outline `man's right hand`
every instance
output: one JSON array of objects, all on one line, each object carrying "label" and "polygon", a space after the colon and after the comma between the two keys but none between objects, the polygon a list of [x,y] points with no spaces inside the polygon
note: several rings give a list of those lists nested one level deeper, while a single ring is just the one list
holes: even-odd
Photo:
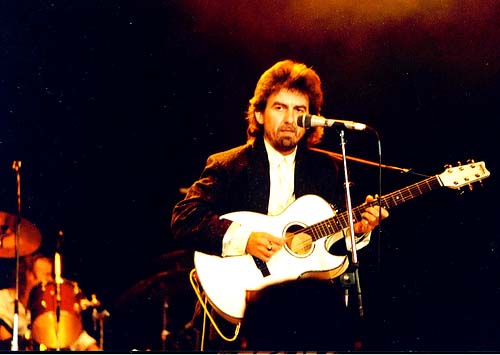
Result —
[{"label": "man's right hand", "polygon": [[279,250],[283,247],[284,241],[282,238],[274,236],[268,233],[264,232],[252,232],[249,237],[246,248],[246,252],[266,262]]}]

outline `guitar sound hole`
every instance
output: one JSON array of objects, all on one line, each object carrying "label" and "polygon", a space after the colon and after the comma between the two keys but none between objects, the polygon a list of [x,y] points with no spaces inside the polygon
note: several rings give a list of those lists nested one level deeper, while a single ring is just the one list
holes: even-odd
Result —
[{"label": "guitar sound hole", "polygon": [[292,225],[287,228],[286,234],[286,244],[290,251],[294,253],[299,255],[303,255],[308,254],[312,247],[312,243],[313,241],[311,236],[305,233],[299,233],[298,231],[303,229],[303,226],[297,225]]}]

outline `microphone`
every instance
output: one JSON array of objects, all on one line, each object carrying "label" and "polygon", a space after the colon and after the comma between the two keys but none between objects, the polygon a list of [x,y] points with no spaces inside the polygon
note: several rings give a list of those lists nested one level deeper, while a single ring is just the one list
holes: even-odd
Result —
[{"label": "microphone", "polygon": [[355,130],[359,130],[361,131],[366,129],[367,127],[365,124],[351,121],[340,120],[336,119],[328,119],[320,116],[307,114],[303,114],[297,117],[297,124],[301,127],[307,128],[312,127],[323,126],[330,127],[337,126],[341,126],[348,129]]}]

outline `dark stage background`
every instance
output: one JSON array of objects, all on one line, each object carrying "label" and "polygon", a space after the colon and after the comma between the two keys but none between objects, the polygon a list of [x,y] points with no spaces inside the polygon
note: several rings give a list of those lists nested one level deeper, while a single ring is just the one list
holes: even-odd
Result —
[{"label": "dark stage background", "polygon": [[[445,163],[455,165],[468,159],[485,162],[492,176],[465,193],[443,188],[391,210],[391,217],[383,223],[381,235],[374,234],[372,244],[359,255],[366,325],[365,351],[475,351],[499,351],[499,284],[497,156],[497,122],[500,112],[500,3],[496,1],[239,1],[90,1],[0,1],[0,210],[16,214],[16,178],[11,162],[21,160],[21,215],[40,229],[43,250],[53,254],[58,231],[63,230],[63,277],[78,282],[86,296],[95,293],[111,316],[105,323],[105,346],[106,350],[159,349],[163,295],[177,294],[167,316],[182,325],[190,316],[193,293],[186,278],[192,259],[176,251],[169,229],[171,206],[183,196],[180,190],[198,177],[208,154],[245,142],[244,112],[260,74],[278,59],[294,58],[313,66],[322,78],[326,94],[323,115],[366,123],[379,132],[383,163],[430,175],[443,173]],[[366,193],[378,193],[378,168],[349,161],[354,204],[361,203]],[[378,144],[374,133],[348,131],[346,135],[348,155],[378,162]],[[384,194],[419,181],[422,176],[383,169],[381,183]],[[338,131],[329,129],[322,148],[340,153]],[[3,276],[12,271],[13,259],[1,259]]]}]

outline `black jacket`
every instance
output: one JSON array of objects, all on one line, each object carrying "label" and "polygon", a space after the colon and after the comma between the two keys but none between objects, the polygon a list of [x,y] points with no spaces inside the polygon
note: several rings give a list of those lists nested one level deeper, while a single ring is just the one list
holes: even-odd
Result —
[{"label": "black jacket", "polygon": [[[223,237],[232,222],[218,217],[226,213],[238,211],[250,211],[267,214],[270,189],[269,163],[263,139],[257,139],[252,145],[248,144],[211,155],[207,160],[206,165],[199,179],[189,188],[185,198],[176,204],[172,213],[171,227],[174,239],[185,249],[201,251],[210,254],[221,255]],[[333,158],[323,153],[308,149],[303,144],[299,144],[296,156],[295,175],[295,197],[298,198],[306,194],[314,194],[320,196],[331,204],[339,203],[339,193],[342,182],[339,178],[339,165]]]}]

